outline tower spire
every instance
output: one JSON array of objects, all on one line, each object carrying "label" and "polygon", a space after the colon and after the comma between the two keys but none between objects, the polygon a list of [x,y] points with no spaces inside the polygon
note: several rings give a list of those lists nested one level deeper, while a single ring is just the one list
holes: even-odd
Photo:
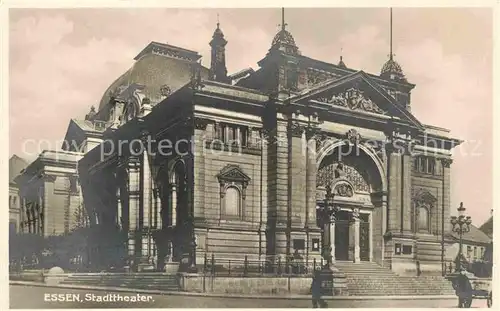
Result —
[{"label": "tower spire", "polygon": [[393,58],[393,27],[392,10],[392,6],[390,9],[390,54],[389,56],[391,61]]},{"label": "tower spire", "polygon": [[285,16],[284,7],[282,7],[282,23],[281,21],[282,30],[285,30],[286,26],[285,20]]},{"label": "tower spire", "polygon": [[273,39],[271,49],[277,50],[281,50],[287,53],[292,54],[298,54],[299,52],[294,39],[290,32],[286,28],[287,24],[285,21],[285,10],[282,6],[281,11],[281,24],[277,24],[280,29]]},{"label": "tower spire", "polygon": [[227,43],[224,37],[222,30],[220,28],[219,15],[217,12],[217,26],[212,37],[212,39],[209,44],[211,47],[211,58],[210,75],[210,79],[220,82],[227,83],[229,82],[227,75],[226,63],[225,58],[225,47]]},{"label": "tower spire", "polygon": [[383,66],[381,72],[381,77],[404,82],[407,82],[403,72],[400,65],[394,60],[393,45],[393,25],[392,6],[390,9],[390,50],[389,59]]}]

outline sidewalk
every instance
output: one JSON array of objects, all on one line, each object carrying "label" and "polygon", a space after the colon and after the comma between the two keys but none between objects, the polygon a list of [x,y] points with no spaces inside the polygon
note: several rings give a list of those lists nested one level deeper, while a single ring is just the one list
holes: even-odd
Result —
[{"label": "sidewalk", "polygon": [[[50,285],[38,282],[18,281],[9,281],[9,285],[35,286],[42,287],[76,289],[99,290],[107,291],[124,292],[138,293],[156,295],[168,295],[185,296],[204,297],[227,298],[265,299],[287,299],[308,300],[312,299],[310,295],[253,295],[229,294],[199,293],[191,292],[171,291],[151,290],[115,287],[86,286],[84,285],[66,285],[68,284]],[[325,296],[324,299],[329,300],[411,300],[456,299],[456,295],[416,295],[414,296]]]}]

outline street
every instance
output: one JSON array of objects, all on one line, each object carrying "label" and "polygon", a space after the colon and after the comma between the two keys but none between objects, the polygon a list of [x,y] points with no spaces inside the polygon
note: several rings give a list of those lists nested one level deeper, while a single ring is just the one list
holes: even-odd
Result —
[{"label": "street", "polygon": [[[311,308],[311,301],[302,299],[265,299],[259,300],[255,299],[202,297],[175,295],[175,296],[138,294],[119,292],[41,287],[18,285],[10,285],[10,308],[26,309],[85,308]],[[425,308],[442,307],[456,307],[457,301],[448,299],[438,300],[432,299],[410,300],[401,299],[399,300],[330,300],[328,304],[330,308],[348,308],[352,307],[369,308],[394,308],[417,307]],[[486,307],[486,300],[474,300],[472,308]]]}]

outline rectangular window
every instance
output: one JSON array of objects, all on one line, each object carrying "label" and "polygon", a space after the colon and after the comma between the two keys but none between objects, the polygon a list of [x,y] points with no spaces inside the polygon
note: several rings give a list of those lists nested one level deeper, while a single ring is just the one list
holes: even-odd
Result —
[{"label": "rectangular window", "polygon": [[214,127],[215,133],[215,137],[217,140],[221,140],[223,139],[222,134],[222,128],[221,124],[217,123],[216,123]]},{"label": "rectangular window", "polygon": [[402,250],[401,249],[401,245],[400,243],[396,243],[395,246],[395,254],[397,255],[401,255]]},{"label": "rectangular window", "polygon": [[304,239],[294,239],[293,242],[293,246],[294,250],[304,250],[305,248],[305,243]]},{"label": "rectangular window", "polygon": [[248,138],[249,134],[248,128],[244,127],[241,127],[240,130],[240,135],[241,145],[243,146],[247,146],[248,142]]},{"label": "rectangular window", "polygon": [[402,254],[407,255],[411,255],[412,253],[412,246],[410,245],[403,245],[402,250]]},{"label": "rectangular window", "polygon": [[419,157],[419,161],[418,172],[419,172],[423,173],[424,171],[425,161],[423,160],[426,160],[422,157]]},{"label": "rectangular window", "polygon": [[312,251],[319,251],[320,249],[320,239],[316,238],[313,238],[312,241]]},{"label": "rectangular window", "polygon": [[430,174],[434,174],[435,164],[435,162],[433,158],[427,158],[426,160],[427,168],[426,173]]}]

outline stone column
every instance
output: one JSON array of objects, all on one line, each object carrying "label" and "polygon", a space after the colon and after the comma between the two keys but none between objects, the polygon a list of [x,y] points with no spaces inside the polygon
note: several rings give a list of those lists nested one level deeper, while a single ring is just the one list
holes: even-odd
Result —
[{"label": "stone column", "polygon": [[176,212],[177,206],[177,186],[174,184],[170,184],[169,189],[169,194],[168,215],[168,226],[175,227],[177,218]]},{"label": "stone column", "polygon": [[142,253],[143,261],[151,265],[154,251],[154,245],[152,237],[151,229],[153,225],[153,217],[152,194],[152,183],[150,162],[149,155],[147,151],[145,151],[142,156],[142,172],[141,176],[142,180],[141,188],[142,196],[142,212],[143,216],[142,221],[144,230],[142,240]]},{"label": "stone column", "polygon": [[44,192],[44,187],[42,184],[42,186],[39,190],[38,200],[39,208],[38,215],[39,221],[38,228],[39,232],[42,236],[46,236],[47,231],[46,222],[44,200],[43,194]]},{"label": "stone column", "polygon": [[329,229],[329,238],[331,249],[332,264],[333,262],[334,264],[336,260],[335,253],[335,218],[333,218],[330,220]]},{"label": "stone column", "polygon": [[360,244],[359,246],[360,240],[360,226],[359,209],[355,208],[354,207],[352,214],[352,226],[353,230],[354,246],[353,250],[354,254],[353,255],[353,259],[354,263],[359,263],[360,261]]},{"label": "stone column", "polygon": [[130,157],[128,161],[128,178],[129,182],[128,186],[129,204],[129,233],[128,252],[131,257],[134,258],[134,265],[136,265],[138,260],[137,256],[140,255],[140,245],[137,241],[137,235],[136,230],[140,229],[140,221],[142,217],[140,215],[140,195],[139,197],[140,189],[140,162],[138,158],[134,157]]},{"label": "stone column", "polygon": [[116,203],[117,201],[116,210],[116,224],[117,224],[119,228],[123,229],[122,218],[123,216],[122,211],[123,213],[122,208],[123,208],[121,200],[121,187],[120,183],[124,181],[120,180],[119,181],[120,175],[116,173],[115,173],[117,181],[116,194]]}]

